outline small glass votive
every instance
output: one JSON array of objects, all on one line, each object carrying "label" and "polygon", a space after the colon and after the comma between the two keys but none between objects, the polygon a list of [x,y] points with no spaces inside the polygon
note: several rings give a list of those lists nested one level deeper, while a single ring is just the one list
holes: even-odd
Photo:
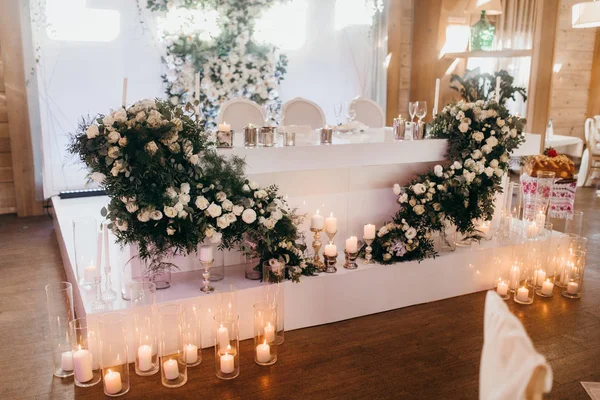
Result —
[{"label": "small glass votive", "polygon": [[562,296],[569,298],[580,298],[583,286],[583,282],[586,259],[586,252],[577,249],[572,256],[573,261],[571,265],[566,269],[565,274],[566,278],[561,292]]},{"label": "small glass votive", "polygon": [[416,126],[414,122],[408,121],[405,124],[405,134],[404,139],[407,140],[414,140],[414,136],[415,128]]},{"label": "small glass votive", "polygon": [[405,138],[405,125],[406,121],[404,118],[398,117],[400,118],[394,118],[393,121],[393,125],[394,139],[397,140],[404,140]]},{"label": "small glass votive", "polygon": [[239,317],[236,315],[230,315],[220,312],[213,316],[214,323],[215,341],[215,366],[216,376],[220,379],[226,380],[233,379],[239,376],[240,370],[239,341]]},{"label": "small glass votive", "polygon": [[245,147],[257,147],[258,143],[258,130],[254,125],[250,124],[245,127],[244,128],[244,139]]},{"label": "small glass votive", "polygon": [[332,144],[333,130],[334,129],[327,127],[325,127],[320,129],[320,143],[326,145]]},{"label": "small glass votive", "polygon": [[54,374],[56,377],[63,378],[73,375],[73,359],[72,354],[71,331],[69,324],[74,318],[73,294],[71,282],[57,282],[45,286],[49,324],[49,335],[51,344],[54,369]]},{"label": "small glass votive", "polygon": [[526,305],[532,304],[534,300],[535,288],[535,282],[533,272],[531,268],[525,267],[522,270],[519,284],[518,288],[514,291],[514,301],[519,304]]},{"label": "small glass votive", "polygon": [[149,376],[159,372],[158,345],[158,341],[156,335],[154,310],[156,286],[154,282],[139,282],[135,281],[130,284],[131,313],[133,318],[134,334],[134,346],[132,351],[135,351],[135,371],[138,376]]},{"label": "small glass votive", "polygon": [[104,391],[105,395],[112,397],[120,396],[128,392],[130,387],[128,361],[127,332],[127,314],[118,312],[110,312],[102,315],[98,320],[102,371]]},{"label": "small glass votive", "polygon": [[493,250],[493,256],[491,260],[493,267],[496,271],[496,276],[493,285],[493,289],[504,301],[510,298],[509,278],[508,274],[508,270],[506,267],[506,263],[508,260],[503,256],[503,252],[502,252],[497,248]]},{"label": "small glass votive", "polygon": [[259,140],[259,145],[266,147],[274,147],[275,143],[275,128],[273,127],[262,127],[261,129],[260,127]]},{"label": "small glass votive", "polygon": [[276,338],[277,316],[277,306],[271,302],[259,302],[254,305],[254,360],[257,364],[265,366],[274,364],[277,360],[277,342]]},{"label": "small glass votive", "polygon": [[87,318],[78,318],[70,322],[71,331],[72,351],[74,378],[75,385],[81,387],[88,387],[93,386],[100,382],[101,378],[101,373],[100,368],[96,328],[95,323],[88,323]]},{"label": "small glass votive", "polygon": [[183,337],[185,312],[182,304],[170,304],[158,308],[157,312],[159,324],[159,336],[161,381],[164,386],[170,388],[182,387],[187,381],[187,365]]},{"label": "small glass votive", "polygon": [[218,130],[216,133],[216,142],[217,148],[232,148],[233,146],[234,131],[232,130],[226,131],[222,131]]},{"label": "small glass votive", "polygon": [[188,367],[198,366],[202,361],[202,345],[201,322],[201,314],[199,306],[194,304],[187,307],[184,318],[184,327],[183,336],[185,361],[186,361]]},{"label": "small glass votive", "polygon": [[287,132],[287,130],[284,134],[284,146],[295,146],[296,140],[296,133],[294,132]]}]

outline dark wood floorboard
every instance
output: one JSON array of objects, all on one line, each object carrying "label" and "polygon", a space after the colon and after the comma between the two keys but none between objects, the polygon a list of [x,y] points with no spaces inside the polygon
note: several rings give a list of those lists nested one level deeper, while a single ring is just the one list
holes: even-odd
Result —
[{"label": "dark wood floorboard", "polygon": [[[327,325],[287,332],[285,344],[280,348],[278,363],[270,367],[260,367],[252,362],[252,341],[241,342],[242,370],[240,377],[232,381],[219,381],[214,374],[214,355],[211,348],[204,351],[202,364],[188,370],[188,382],[183,388],[167,389],[161,385],[159,375],[140,378],[131,370],[131,392],[122,398],[167,399],[402,399],[477,399],[479,362],[483,340],[483,312],[485,293],[482,292]],[[53,377],[47,339],[48,322],[46,312],[44,287],[46,283],[65,279],[52,223],[48,217],[18,219],[12,216],[1,216],[0,224],[0,399],[104,399],[101,385],[86,389],[74,388],[72,377],[64,380]],[[508,301],[509,307],[520,318],[539,351],[547,357],[554,371],[554,387],[549,399],[587,399],[580,380],[600,381],[600,200],[591,189],[578,190],[577,207],[586,213],[586,234],[589,239],[585,292],[581,300],[568,300],[557,295],[547,301],[538,297],[532,306],[520,306]]]}]

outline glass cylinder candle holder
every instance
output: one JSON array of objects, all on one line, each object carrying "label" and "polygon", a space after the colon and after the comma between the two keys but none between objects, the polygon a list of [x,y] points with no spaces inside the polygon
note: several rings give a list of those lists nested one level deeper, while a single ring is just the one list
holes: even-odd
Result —
[{"label": "glass cylinder candle holder", "polygon": [[210,274],[209,281],[214,282],[223,280],[225,277],[225,270],[224,251],[218,249],[219,243],[215,243],[213,246],[213,251],[214,259],[211,267],[210,268]]},{"label": "glass cylinder candle holder", "polygon": [[258,302],[261,302],[265,300],[270,304],[275,306],[277,314],[276,335],[276,342],[278,346],[284,343],[285,328],[284,323],[284,311],[285,307],[284,300],[284,291],[285,285],[281,283],[266,285],[265,291],[266,297]]},{"label": "glass cylinder candle holder", "polygon": [[334,129],[327,127],[325,127],[320,129],[320,143],[324,145],[327,145],[332,144],[333,130]]},{"label": "glass cylinder candle holder", "polygon": [[457,234],[456,226],[448,221],[444,221],[442,229],[439,234],[439,239],[440,243],[439,247],[441,252],[452,252],[456,250]]},{"label": "glass cylinder candle holder", "polygon": [[296,142],[296,133],[294,132],[287,132],[287,130],[284,134],[284,146],[295,146]]},{"label": "glass cylinder candle holder", "polygon": [[233,379],[239,376],[240,370],[239,339],[239,317],[236,315],[229,315],[219,312],[213,318],[214,322],[215,342],[215,366],[216,376],[220,379],[226,380]]},{"label": "glass cylinder candle holder", "polygon": [[257,147],[258,143],[258,130],[254,125],[250,124],[245,127],[244,128],[244,139],[245,147],[249,147],[252,148]]},{"label": "glass cylinder candle holder", "polygon": [[133,341],[134,345],[132,349],[135,353],[135,371],[137,375],[144,376],[148,376],[157,373],[159,369],[158,350],[158,340],[156,335],[155,318],[155,299],[156,285],[152,282],[132,282],[130,286],[130,296],[132,304],[131,313],[133,317],[134,335]]},{"label": "glass cylinder candle holder", "polygon": [[104,391],[105,395],[112,397],[120,396],[126,393],[130,390],[129,370],[128,366],[127,325],[127,314],[118,312],[110,312],[102,315],[98,320],[100,346],[99,346],[102,370]]},{"label": "glass cylinder candle holder", "polygon": [[75,385],[81,387],[88,387],[93,386],[100,382],[101,378],[97,338],[95,323],[88,323],[87,318],[77,318],[70,322],[71,336],[74,379]]},{"label": "glass cylinder candle holder", "polygon": [[575,211],[572,215],[567,215],[565,223],[565,233],[570,234],[581,235],[583,226],[583,212],[579,211]]},{"label": "glass cylinder candle holder", "polygon": [[519,304],[526,305],[532,304],[534,300],[535,288],[535,277],[533,273],[533,269],[529,267],[524,267],[521,273],[520,280],[518,288],[514,291],[514,301]]},{"label": "glass cylinder candle holder", "polygon": [[575,250],[573,257],[573,261],[565,271],[565,279],[561,294],[565,297],[570,298],[580,298],[583,286],[583,280],[586,261],[586,252],[579,250]]},{"label": "glass cylinder candle holder", "polygon": [[49,324],[49,332],[54,368],[54,375],[60,378],[64,378],[74,374],[71,338],[71,330],[69,324],[74,318],[73,297],[72,285],[68,282],[57,282],[45,286]]},{"label": "glass cylinder candle holder", "polygon": [[503,300],[507,300],[510,296],[509,283],[502,275],[500,271],[498,271],[497,277],[496,277],[494,285],[494,289],[497,293]]},{"label": "glass cylinder candle holder", "polygon": [[403,118],[399,117],[393,119],[393,126],[394,140],[404,140],[405,138],[405,126],[406,120]]},{"label": "glass cylinder candle holder", "polygon": [[181,304],[170,304],[158,308],[157,313],[159,324],[159,337],[161,381],[164,387],[174,388],[183,386],[187,381],[187,367],[183,334],[185,322],[185,310]]},{"label": "glass cylinder candle holder", "polygon": [[259,140],[259,145],[266,147],[274,147],[275,143],[275,128],[273,127],[262,127],[261,129],[260,127]]},{"label": "glass cylinder candle holder", "polygon": [[101,277],[101,268],[98,251],[101,245],[98,241],[102,239],[98,237],[99,231],[99,224],[94,217],[84,217],[82,218],[76,218],[72,220],[74,250],[76,262],[76,271],[77,279],[81,284],[90,286],[95,284],[95,280]]},{"label": "glass cylinder candle holder", "polygon": [[199,306],[194,304],[186,308],[184,319],[184,327],[183,336],[185,361],[189,367],[198,366],[202,361],[202,344],[201,321],[201,314]]},{"label": "glass cylinder candle holder", "polygon": [[586,252],[587,250],[587,244],[588,240],[586,237],[580,236],[576,234],[568,234],[569,246],[568,248],[569,254],[573,254],[576,251],[582,251]]},{"label": "glass cylinder candle holder", "polygon": [[254,359],[255,363],[265,366],[274,364],[277,360],[277,344],[276,337],[277,315],[277,308],[276,304],[265,302],[261,302],[254,305]]},{"label": "glass cylinder candle holder", "polygon": [[[506,215],[510,215],[512,219],[518,220],[521,218],[522,202],[522,197],[521,186],[519,182],[509,182],[505,199],[505,209]],[[511,222],[511,229],[513,224]]]},{"label": "glass cylinder candle holder", "polygon": [[549,205],[550,199],[552,195],[554,184],[555,176],[555,172],[551,171],[538,171],[537,174],[535,201],[536,207],[536,212],[540,212],[545,215]]}]

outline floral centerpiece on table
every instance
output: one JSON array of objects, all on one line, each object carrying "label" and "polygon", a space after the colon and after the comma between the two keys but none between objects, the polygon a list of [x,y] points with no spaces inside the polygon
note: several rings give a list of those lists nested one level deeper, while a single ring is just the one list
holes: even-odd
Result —
[{"label": "floral centerpiece on table", "polygon": [[459,101],[448,104],[429,126],[432,138],[448,139],[447,164],[434,166],[433,170],[417,176],[405,188],[394,184],[394,190],[400,209],[391,221],[378,230],[373,246],[373,258],[384,263],[409,260],[419,260],[435,255],[431,232],[443,230],[446,223],[455,224],[459,232],[477,237],[474,220],[491,220],[494,210],[494,198],[496,193],[502,189],[500,184],[503,175],[508,170],[510,153],[524,141],[522,133],[525,120],[516,116],[512,116],[504,106],[506,95],[498,103],[493,100]]},{"label": "floral centerpiece on table", "polygon": [[81,124],[68,149],[82,160],[91,171],[90,178],[102,186],[110,197],[110,203],[102,214],[112,222],[111,227],[120,244],[137,244],[140,258],[148,261],[149,271],[155,273],[174,266],[163,261],[166,256],[193,253],[198,245],[208,239],[226,248],[233,248],[241,244],[246,233],[251,232],[256,254],[265,259],[284,258],[289,269],[288,277],[297,281],[302,273],[310,274],[312,270],[304,261],[303,251],[305,247],[297,230],[297,216],[288,210],[276,187],[262,188],[246,179],[243,160],[234,156],[227,158],[218,154],[214,145],[192,115],[192,105],[184,108],[163,100],[143,100],[126,109],[120,109],[107,115],[101,115],[90,123]]}]

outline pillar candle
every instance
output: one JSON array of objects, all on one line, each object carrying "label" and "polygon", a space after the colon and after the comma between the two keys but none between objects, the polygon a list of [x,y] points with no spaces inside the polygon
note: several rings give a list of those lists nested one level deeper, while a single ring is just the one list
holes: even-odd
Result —
[{"label": "pillar candle", "polygon": [[138,357],[138,369],[142,371],[149,371],[152,367],[152,347],[149,345],[142,345],[138,347],[137,355]]},{"label": "pillar candle", "polygon": [[334,242],[331,242],[325,246],[324,253],[327,256],[333,257],[334,256],[337,254],[337,248],[335,244],[332,243]]},{"label": "pillar candle", "polygon": [[333,212],[331,212],[330,216],[325,219],[325,231],[329,233],[336,233],[337,231],[337,218],[333,217]]},{"label": "pillar candle", "polygon": [[171,380],[177,379],[179,376],[178,362],[174,359],[169,359],[163,363],[163,368],[166,379]]},{"label": "pillar candle", "polygon": [[510,270],[509,279],[509,286],[511,290],[515,290],[518,288],[520,277],[520,269],[517,265],[513,265]]},{"label": "pillar candle", "polygon": [[63,352],[61,355],[61,369],[64,371],[72,371],[73,369],[73,359],[72,352],[68,351],[69,352]]},{"label": "pillar candle", "polygon": [[364,239],[368,239],[367,240],[376,238],[375,237],[375,225],[369,224],[368,224],[364,226]]},{"label": "pillar candle", "polygon": [[267,342],[271,343],[275,341],[275,326],[271,325],[270,321],[265,327],[264,330],[264,335],[266,342]]},{"label": "pillar candle", "polygon": [[219,345],[219,350],[224,351],[230,343],[228,328],[221,325],[218,329],[217,332],[217,338]]},{"label": "pillar candle", "polygon": [[499,296],[506,296],[508,292],[508,285],[506,282],[502,281],[500,281],[497,286],[496,290]]},{"label": "pillar candle", "polygon": [[346,251],[349,253],[356,253],[358,249],[357,242],[357,237],[355,236],[351,236],[350,238],[346,239]]},{"label": "pillar candle", "polygon": [[73,353],[73,362],[75,378],[77,379],[77,381],[82,383],[90,381],[93,377],[92,356],[89,350],[85,349],[81,349],[79,345],[79,349]]},{"label": "pillar candle", "polygon": [[192,344],[187,344],[185,347],[186,364],[193,364],[197,362],[198,360],[198,348],[196,345]]},{"label": "pillar candle", "polygon": [[104,383],[105,389],[107,394],[116,394],[120,392],[122,388],[121,376],[119,372],[114,372],[109,369],[107,373],[104,377]]},{"label": "pillar candle", "polygon": [[311,229],[317,230],[321,230],[323,229],[325,224],[325,220],[323,216],[321,215],[320,214],[318,209],[315,214],[311,217]]},{"label": "pillar candle", "polygon": [[440,84],[440,80],[438,77],[435,82],[435,89],[434,106],[433,108],[434,112],[437,112],[438,108],[439,100]]},{"label": "pillar candle", "polygon": [[218,125],[218,131],[223,132],[230,132],[230,125],[225,122],[223,123]]},{"label": "pillar candle", "polygon": [[263,344],[259,344],[256,348],[256,357],[258,362],[263,363],[267,363],[271,360],[270,353],[270,346],[265,341]]},{"label": "pillar candle", "polygon": [[579,284],[576,282],[569,282],[567,286],[567,293],[571,294],[575,294],[578,292]]},{"label": "pillar candle", "polygon": [[209,262],[213,261],[213,247],[209,245],[204,245],[200,247],[200,261],[205,262]]},{"label": "pillar candle", "polygon": [[541,291],[542,294],[548,296],[552,294],[554,286],[553,282],[552,282],[548,279],[546,279],[542,286]]},{"label": "pillar candle", "polygon": [[540,269],[536,270],[536,285],[538,286],[542,286],[544,283],[545,278],[546,280],[546,272],[543,270]]},{"label": "pillar candle", "polygon": [[523,287],[522,287],[518,289],[517,294],[517,300],[523,302],[527,302],[528,300],[529,291],[527,288]]},{"label": "pillar candle", "polygon": [[123,108],[126,108],[127,97],[128,79],[129,78],[125,77],[123,79],[122,98],[122,104]]},{"label": "pillar candle", "polygon": [[220,357],[220,368],[222,373],[227,374],[232,373],[234,370],[234,356],[230,354],[227,353],[221,356]]}]

